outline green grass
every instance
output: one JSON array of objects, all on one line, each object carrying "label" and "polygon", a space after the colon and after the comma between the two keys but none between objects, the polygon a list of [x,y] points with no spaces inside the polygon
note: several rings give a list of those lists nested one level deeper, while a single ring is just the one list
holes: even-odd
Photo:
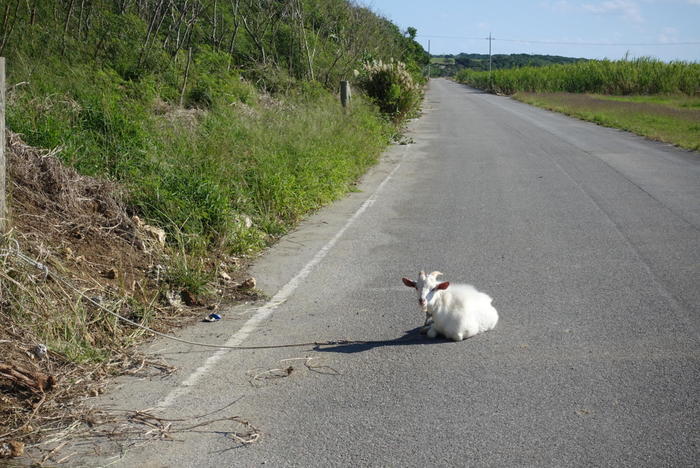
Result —
[{"label": "green grass", "polygon": [[614,96],[562,93],[516,93],[514,98],[530,104],[549,109],[606,126],[627,130],[654,140],[670,143],[691,150],[700,151],[700,98],[684,96]]},{"label": "green grass", "polygon": [[681,109],[700,109],[700,96],[690,97],[692,96],[665,95],[623,96],[595,95],[598,99],[622,102],[645,103],[650,103],[664,105],[674,108]]},{"label": "green grass", "polygon": [[[255,253],[298,222],[302,217],[346,193],[356,181],[376,160],[395,129],[358,95],[354,100],[352,113],[345,114],[334,95],[320,87],[311,85],[277,99],[262,96],[235,72],[211,71],[198,82],[210,81],[205,109],[184,109],[166,101],[174,91],[153,75],[142,77],[135,83],[108,69],[95,71],[90,66],[41,64],[13,68],[11,82],[29,81],[11,92],[7,113],[9,129],[23,134],[30,145],[48,148],[61,147],[60,157],[82,173],[113,179],[128,187],[128,204],[151,223],[164,227],[172,239],[178,239],[190,255],[220,249],[235,254]],[[252,218],[254,227],[246,228],[238,221],[242,215]]]},{"label": "green grass", "polygon": [[455,59],[453,58],[436,57],[431,57],[430,62],[430,63],[434,64],[453,65],[455,64]]},{"label": "green grass", "polygon": [[466,69],[456,75],[457,81],[482,89],[509,95],[518,92],[550,92],[591,93],[615,95],[635,95],[680,94],[694,96],[700,94],[700,64],[680,61],[668,63],[649,58],[640,58],[633,60],[594,60],[577,62],[573,64],[494,70],[489,78],[489,72],[474,72]]}]

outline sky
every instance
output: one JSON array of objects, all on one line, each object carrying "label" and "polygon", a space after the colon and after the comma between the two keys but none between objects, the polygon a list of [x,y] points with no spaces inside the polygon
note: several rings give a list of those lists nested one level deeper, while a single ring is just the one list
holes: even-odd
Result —
[{"label": "sky", "polygon": [[499,0],[463,1],[455,0],[359,0],[360,4],[367,6],[396,24],[404,31],[411,25],[419,31],[416,40],[428,51],[429,40],[431,54],[488,53],[489,41],[485,39],[490,33],[494,39],[491,44],[493,54],[525,53],[600,59],[611,59],[652,57],[666,61],[678,60],[700,62],[700,0],[535,0],[531,1]]}]

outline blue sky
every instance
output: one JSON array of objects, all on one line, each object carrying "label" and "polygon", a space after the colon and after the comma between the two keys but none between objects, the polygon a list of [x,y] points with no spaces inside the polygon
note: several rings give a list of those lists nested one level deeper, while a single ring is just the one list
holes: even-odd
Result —
[{"label": "blue sky", "polygon": [[[493,33],[492,53],[524,53],[558,55],[574,57],[621,59],[628,51],[630,57],[652,56],[666,61],[679,60],[700,62],[700,0],[543,0],[525,1],[487,0],[481,1],[437,0],[362,0],[358,2],[391,20],[403,30],[412,25],[418,30],[417,40],[427,49],[429,40],[432,54],[488,53],[488,40],[482,39]],[[694,42],[694,44],[677,44],[684,42]]]}]

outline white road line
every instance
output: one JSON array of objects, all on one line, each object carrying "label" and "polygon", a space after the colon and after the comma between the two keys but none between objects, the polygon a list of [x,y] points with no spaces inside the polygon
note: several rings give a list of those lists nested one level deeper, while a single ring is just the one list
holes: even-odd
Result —
[{"label": "white road line", "polygon": [[[361,216],[363,212],[375,202],[378,194],[399,168],[400,162],[394,168],[379,185],[374,192],[358,209],[328,243],[324,245],[304,267],[263,306],[226,342],[225,346],[240,346],[250,334],[256,330],[259,324],[269,317],[274,310],[288,299],[334,246],[347,229]],[[166,396],[156,407],[161,409],[170,407],[176,400],[190,392],[202,377],[227,353],[232,350],[221,349],[212,355],[199,367]]]}]

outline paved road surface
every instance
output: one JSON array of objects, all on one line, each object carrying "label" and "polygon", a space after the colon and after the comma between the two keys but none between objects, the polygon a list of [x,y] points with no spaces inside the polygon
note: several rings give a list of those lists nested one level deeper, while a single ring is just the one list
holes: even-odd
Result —
[{"label": "paved road surface", "polygon": [[[257,345],[349,338],[374,341],[365,345],[337,345],[313,352],[310,347],[213,353],[182,344],[159,341],[152,346],[182,368],[174,377],[149,381],[126,381],[105,400],[117,407],[163,406],[163,414],[178,417],[200,415],[236,402],[219,413],[195,420],[200,422],[220,416],[240,415],[262,430],[258,443],[239,448],[225,435],[234,426],[223,421],[177,437],[185,442],[160,442],[126,452],[116,466],[538,466],[696,466],[700,457],[700,155],[571,119],[442,80],[432,80],[422,117],[411,125],[413,144],[393,147],[356,194],[317,214],[257,263],[254,273],[271,296],[296,277],[276,298],[281,305],[259,309],[239,308],[225,313],[225,320],[182,331],[183,338]],[[442,271],[447,280],[470,282],[491,295],[502,318],[495,331],[458,343],[427,339],[415,333],[422,320],[412,291],[401,285],[401,276],[415,276],[420,269]],[[294,367],[287,378],[248,380],[265,369]],[[310,356],[326,369],[307,370],[302,360],[282,361]]]}]

